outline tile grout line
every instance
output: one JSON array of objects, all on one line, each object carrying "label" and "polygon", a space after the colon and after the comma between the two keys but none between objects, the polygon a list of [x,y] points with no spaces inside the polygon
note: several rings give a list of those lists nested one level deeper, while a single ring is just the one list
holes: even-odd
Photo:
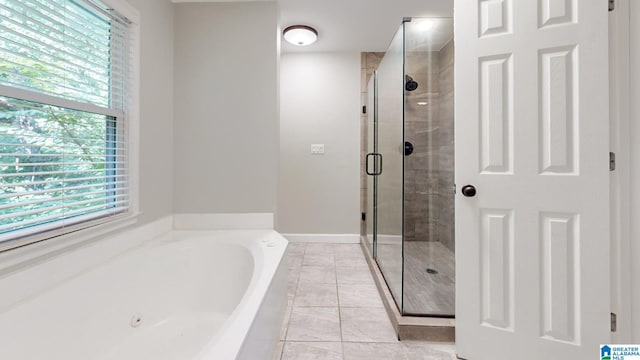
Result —
[{"label": "tile grout line", "polygon": [[344,360],[345,356],[344,345],[343,333],[342,324],[342,318],[340,300],[337,271],[337,264],[335,254],[335,247],[332,243],[331,248],[334,259],[333,263],[333,267],[335,278],[336,295],[337,299],[338,311],[338,315],[340,335],[340,347],[342,355],[342,359]]},{"label": "tile grout line", "polygon": [[[286,326],[286,330],[284,336],[282,350],[281,348],[280,360],[283,360],[285,347],[287,343],[287,339],[290,328],[289,326],[291,322],[291,317],[293,313],[293,310],[297,294],[297,290],[298,288],[301,271],[304,261],[304,256],[305,258],[307,248],[307,244],[304,244],[304,250],[302,253],[302,258],[300,262],[300,269],[297,274],[295,284],[291,306],[289,310],[289,315]],[[287,301],[288,303],[288,298]]]}]

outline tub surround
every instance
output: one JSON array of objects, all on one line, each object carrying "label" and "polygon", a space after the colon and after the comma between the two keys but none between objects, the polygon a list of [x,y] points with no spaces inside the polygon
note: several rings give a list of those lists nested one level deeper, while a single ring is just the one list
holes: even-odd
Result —
[{"label": "tub surround", "polygon": [[0,253],[0,263],[3,267],[0,271],[0,291],[3,295],[0,299],[0,313],[16,304],[46,291],[79,274],[86,272],[135,247],[150,239],[171,231],[174,216],[167,216],[153,222],[125,231],[109,235],[96,233],[94,228],[88,229],[51,240]]},{"label": "tub surround", "polygon": [[[246,230],[182,231],[173,229],[174,217],[170,216],[144,226],[92,241],[85,245],[52,254],[5,271],[0,282],[0,290],[4,295],[0,301],[0,337],[13,340],[14,345],[0,348],[0,358],[23,359],[38,358],[37,350],[19,341],[34,341],[51,344],[37,348],[47,350],[47,356],[71,359],[96,358],[92,350],[106,355],[105,359],[137,359],[146,354],[145,341],[151,348],[167,342],[161,338],[191,331],[194,336],[182,338],[174,347],[154,356],[171,356],[185,350],[193,359],[255,359],[265,352],[273,353],[286,302],[286,270],[283,259],[287,241],[273,230]],[[234,215],[237,226],[243,226],[242,219],[256,227],[255,215]],[[143,314],[143,325],[139,328],[130,323],[137,314]],[[228,269],[197,269],[227,263]],[[229,218],[230,214],[218,215],[208,214],[208,218]],[[221,285],[203,286],[202,279],[215,285],[218,277]],[[220,311],[207,310],[208,305],[220,307]],[[271,214],[260,214],[259,219],[269,219]],[[181,219],[193,220],[181,213]],[[229,299],[220,295],[230,293]],[[206,317],[205,323],[196,319]],[[59,331],[62,323],[65,331]]]}]

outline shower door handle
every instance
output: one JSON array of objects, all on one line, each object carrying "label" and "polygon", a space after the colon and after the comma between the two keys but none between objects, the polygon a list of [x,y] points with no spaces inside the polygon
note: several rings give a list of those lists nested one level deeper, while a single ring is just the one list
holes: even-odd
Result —
[{"label": "shower door handle", "polygon": [[[372,176],[376,176],[381,175],[382,171],[382,155],[379,153],[368,153],[366,156],[365,166],[367,175]],[[374,170],[372,171],[369,170],[369,166],[370,162],[369,159],[372,157],[374,160]]]}]

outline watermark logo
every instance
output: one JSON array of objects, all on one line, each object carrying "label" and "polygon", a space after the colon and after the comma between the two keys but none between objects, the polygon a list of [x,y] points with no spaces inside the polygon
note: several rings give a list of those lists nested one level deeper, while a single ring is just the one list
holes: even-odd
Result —
[{"label": "watermark logo", "polygon": [[640,344],[633,344],[623,345],[625,344],[609,345],[605,344],[600,346],[600,360],[640,360]]}]

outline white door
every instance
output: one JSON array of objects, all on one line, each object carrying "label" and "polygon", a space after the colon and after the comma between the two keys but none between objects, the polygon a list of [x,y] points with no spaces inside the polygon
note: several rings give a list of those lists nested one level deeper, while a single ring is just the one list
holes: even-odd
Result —
[{"label": "white door", "polygon": [[[456,184],[456,345],[459,357],[472,360],[499,359],[537,360],[546,359],[596,359],[599,354],[599,344],[609,342],[609,274],[608,85],[607,0],[455,0]],[[473,185],[478,193],[472,197],[463,196],[461,189],[466,185]]]}]

